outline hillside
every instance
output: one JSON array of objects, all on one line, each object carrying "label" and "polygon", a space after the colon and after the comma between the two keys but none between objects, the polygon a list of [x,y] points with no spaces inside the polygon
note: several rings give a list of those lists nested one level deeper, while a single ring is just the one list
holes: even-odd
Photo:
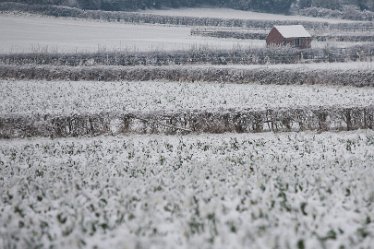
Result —
[{"label": "hillside", "polygon": [[96,0],[92,1],[86,0],[14,0],[9,2],[32,4],[44,4],[63,5],[72,7],[76,7],[84,9],[96,9],[117,11],[122,10],[127,11],[131,10],[148,9],[191,7],[207,6],[214,7],[226,7],[243,10],[253,10],[278,13],[289,13],[292,8],[303,9],[313,7],[323,8],[337,10],[342,10],[345,6],[350,5],[362,10],[367,10],[374,11],[374,3],[370,0],[336,0],[332,1],[312,0],[270,0],[266,1],[258,0],[232,0],[228,1],[216,0],[180,0],[176,1],[166,0],[141,0],[137,1],[129,0]]}]

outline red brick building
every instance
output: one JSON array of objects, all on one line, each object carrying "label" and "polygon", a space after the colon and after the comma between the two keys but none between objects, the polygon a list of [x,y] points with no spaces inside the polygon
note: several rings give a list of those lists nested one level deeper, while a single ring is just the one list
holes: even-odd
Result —
[{"label": "red brick building", "polygon": [[288,46],[303,49],[307,48],[311,48],[312,37],[306,29],[301,25],[287,25],[283,26],[274,26],[270,32],[266,39],[267,46]]}]

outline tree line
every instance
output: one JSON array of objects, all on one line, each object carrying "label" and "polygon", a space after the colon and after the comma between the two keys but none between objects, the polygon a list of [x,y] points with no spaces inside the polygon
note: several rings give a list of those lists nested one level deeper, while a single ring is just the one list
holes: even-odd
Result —
[{"label": "tree line", "polygon": [[[203,6],[226,7],[243,10],[251,10],[278,13],[288,13],[292,9],[303,9],[313,7],[341,10],[348,5],[353,6],[360,10],[367,10],[374,11],[374,0],[308,0],[9,0],[13,2],[31,4],[37,4],[60,5],[75,7],[83,9],[99,10],[118,11],[130,11],[144,9],[177,8],[182,7],[196,7]],[[0,2],[9,2],[6,0],[0,0]]]}]

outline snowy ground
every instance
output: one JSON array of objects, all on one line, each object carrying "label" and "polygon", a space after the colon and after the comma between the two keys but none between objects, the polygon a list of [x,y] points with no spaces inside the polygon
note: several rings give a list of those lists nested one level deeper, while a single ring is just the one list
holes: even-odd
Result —
[{"label": "snowy ground", "polygon": [[6,116],[14,114],[21,115],[45,114],[62,115],[81,114],[106,112],[121,113],[142,112],[144,113],[162,111],[173,113],[182,110],[199,110],[218,111],[233,108],[237,110],[282,108],[313,107],[360,107],[374,104],[374,88],[368,87],[359,88],[351,87],[325,86],[320,85],[308,86],[261,85],[253,84],[248,85],[228,84],[145,82],[100,82],[28,81],[0,81],[0,115]]},{"label": "snowy ground", "polygon": [[119,248],[270,248],[371,248],[374,242],[374,131],[361,131],[324,134],[306,133],[228,135],[104,137],[81,139],[63,139],[55,140],[43,139],[0,141],[0,248]]},{"label": "snowy ground", "polygon": [[256,20],[265,20],[272,21],[276,20],[283,21],[306,21],[317,22],[340,23],[351,23],[356,21],[344,20],[340,19],[320,18],[301,16],[295,15],[286,15],[263,13],[255,12],[251,11],[247,11],[237,10],[225,8],[182,8],[178,9],[152,10],[141,11],[145,13],[160,15],[176,16],[197,17],[221,18],[224,19],[233,19]]},{"label": "snowy ground", "polygon": [[93,52],[109,50],[111,51],[116,50],[144,51],[189,49],[195,47],[205,46],[212,48],[231,49],[238,46],[245,47],[265,47],[265,41],[242,41],[235,39],[225,39],[190,36],[191,27],[175,26],[136,24],[113,23],[88,20],[65,18],[59,18],[32,16],[19,16],[0,14],[0,53],[39,52],[45,51],[54,52],[80,52],[84,51]]},{"label": "snowy ground", "polygon": [[[154,25],[140,24],[129,24],[66,18],[59,18],[28,15],[16,15],[0,14],[0,53],[44,52],[86,52],[109,51],[143,51],[166,50],[178,50],[189,49],[199,47],[208,47],[211,49],[230,49],[238,47],[245,48],[262,48],[266,45],[264,40],[250,40],[226,39],[207,37],[191,36],[191,27],[181,26]],[[342,42],[321,42],[313,41],[313,47],[324,47],[328,46],[347,47],[366,43]]]},{"label": "snowy ground", "polygon": [[327,48],[331,47],[344,48],[348,48],[354,46],[360,45],[362,46],[366,45],[373,44],[372,42],[350,42],[332,41],[319,41],[313,40],[311,45],[313,49],[314,48]]},{"label": "snowy ground", "polygon": [[374,70],[374,57],[371,62],[369,57],[366,59],[369,61],[355,62],[351,62],[353,61],[348,62],[324,63],[310,63],[306,60],[305,63],[289,64],[279,64],[257,65],[259,64],[251,65],[232,64],[224,65],[192,65],[184,66],[182,67],[201,68],[222,68],[222,69],[226,68],[249,69],[262,69],[287,70],[301,71],[306,70],[332,70],[330,71],[337,70],[363,70],[361,71],[370,70]]}]

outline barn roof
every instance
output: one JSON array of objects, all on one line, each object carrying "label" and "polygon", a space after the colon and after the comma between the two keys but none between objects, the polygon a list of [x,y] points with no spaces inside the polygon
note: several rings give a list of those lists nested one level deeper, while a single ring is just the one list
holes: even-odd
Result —
[{"label": "barn roof", "polygon": [[276,28],[284,38],[297,38],[301,37],[302,38],[311,37],[311,36],[308,31],[306,31],[304,27],[301,25],[284,25],[280,26],[274,26],[274,28]]}]

